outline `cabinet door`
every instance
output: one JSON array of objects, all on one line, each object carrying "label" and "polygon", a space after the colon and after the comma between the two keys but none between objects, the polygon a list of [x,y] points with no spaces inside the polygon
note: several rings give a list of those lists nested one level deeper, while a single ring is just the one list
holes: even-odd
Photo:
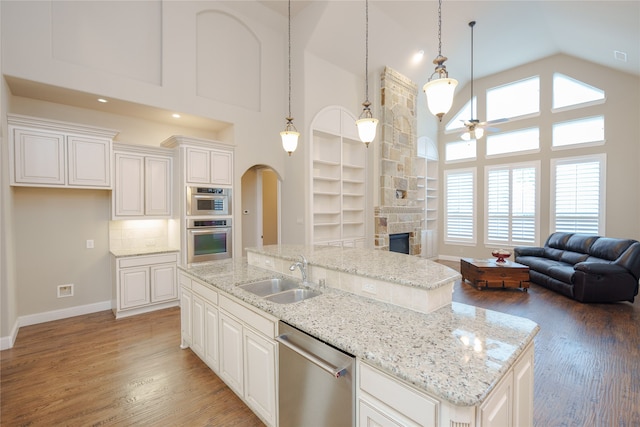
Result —
[{"label": "cabinet door", "polygon": [[239,396],[243,396],[243,340],[242,325],[237,321],[220,312],[220,376]]},{"label": "cabinet door", "polygon": [[215,151],[211,151],[211,172],[210,179],[212,184],[231,185],[232,183],[233,157],[231,152]]},{"label": "cabinet door", "polygon": [[533,427],[533,404],[534,382],[534,355],[533,346],[531,346],[514,366],[514,398],[513,402],[514,426],[523,427]]},{"label": "cabinet door", "polygon": [[204,344],[204,360],[210,368],[216,372],[219,372],[219,347],[218,343],[219,339],[219,317],[217,308],[205,301],[204,325],[205,329]]},{"label": "cabinet door", "polygon": [[182,347],[185,348],[191,345],[192,339],[192,317],[191,313],[192,303],[192,294],[190,290],[182,286],[181,291],[181,299],[180,303],[181,315],[181,329]]},{"label": "cabinet door", "polygon": [[512,413],[512,408],[513,372],[509,372],[503,379],[499,385],[492,391],[486,401],[480,406],[480,426],[485,427],[509,427],[513,426]]},{"label": "cabinet door", "polygon": [[245,371],[244,375],[245,395],[245,399],[253,410],[260,414],[267,422],[270,425],[275,425],[276,417],[275,355],[275,343],[270,341],[254,332],[245,328],[244,335],[244,361]]},{"label": "cabinet door", "polygon": [[68,171],[69,175],[68,184],[74,186],[101,187],[111,187],[111,166],[110,162],[111,154],[111,140],[107,139],[81,136],[68,136],[67,140],[68,148]]},{"label": "cabinet door", "polygon": [[32,184],[65,185],[65,138],[63,134],[58,133],[16,128],[13,132],[14,176],[12,177],[16,183]]},{"label": "cabinet door", "polygon": [[151,272],[151,302],[157,302],[169,300],[177,298],[176,269],[175,264],[165,264],[163,265],[151,266],[150,270]]},{"label": "cabinet door", "polygon": [[204,354],[205,336],[205,303],[200,297],[193,293],[191,314],[192,316],[192,337],[191,348],[197,355],[203,358]]},{"label": "cabinet door", "polygon": [[142,267],[138,268],[129,268],[120,271],[120,308],[123,309],[135,307],[151,303],[150,302],[149,269],[148,267]]},{"label": "cabinet door", "polygon": [[359,400],[359,418],[358,427],[401,427],[403,424],[394,420],[391,416],[382,413],[370,406],[365,402]]},{"label": "cabinet door", "polygon": [[172,160],[169,158],[155,157],[145,157],[145,214],[151,216],[171,216],[171,172]]},{"label": "cabinet door", "polygon": [[210,183],[210,175],[211,165],[210,163],[211,159],[209,150],[205,150],[187,147],[186,150],[186,159],[187,163],[186,174],[187,174],[186,178],[188,183],[203,183],[207,184]]},{"label": "cabinet door", "polygon": [[115,208],[114,212],[115,216],[144,216],[144,157],[127,154],[117,153],[115,156],[115,187],[112,196]]}]

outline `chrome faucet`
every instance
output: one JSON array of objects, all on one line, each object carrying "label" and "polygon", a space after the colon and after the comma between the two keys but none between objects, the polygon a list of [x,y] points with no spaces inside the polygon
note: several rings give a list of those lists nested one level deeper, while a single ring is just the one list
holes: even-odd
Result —
[{"label": "chrome faucet", "polygon": [[289,267],[289,271],[293,271],[297,268],[299,268],[301,272],[303,284],[307,282],[307,266],[308,264],[306,258],[302,255],[300,255],[301,261],[296,262]]}]

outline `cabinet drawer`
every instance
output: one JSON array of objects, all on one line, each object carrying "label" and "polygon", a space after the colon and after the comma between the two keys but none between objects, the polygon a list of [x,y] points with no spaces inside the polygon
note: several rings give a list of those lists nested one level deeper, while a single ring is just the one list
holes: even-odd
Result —
[{"label": "cabinet drawer", "polygon": [[224,295],[220,295],[219,300],[219,306],[245,323],[263,334],[269,338],[274,338],[276,331],[276,325],[274,321],[270,320],[242,305],[232,300]]},{"label": "cabinet drawer", "polygon": [[170,253],[168,254],[157,255],[143,256],[135,256],[124,258],[118,259],[118,264],[119,268],[124,268],[140,266],[147,266],[155,264],[161,264],[166,263],[177,262],[177,253]]},{"label": "cabinet drawer", "polygon": [[178,276],[179,286],[189,289],[193,288],[192,287],[192,281],[191,277],[183,273],[179,273]]},{"label": "cabinet drawer", "polygon": [[360,363],[359,387],[363,391],[374,397],[383,403],[421,425],[427,426],[436,425],[437,421],[437,414],[438,402],[424,395],[404,384],[390,377],[386,374],[364,363]]},{"label": "cabinet drawer", "polygon": [[210,303],[214,305],[218,305],[218,293],[214,290],[211,289],[195,280],[192,280],[192,291],[198,294]]}]

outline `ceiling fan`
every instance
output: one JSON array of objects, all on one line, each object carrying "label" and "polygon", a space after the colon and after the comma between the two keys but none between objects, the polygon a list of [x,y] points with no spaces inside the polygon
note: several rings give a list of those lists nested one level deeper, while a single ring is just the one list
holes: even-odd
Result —
[{"label": "ceiling fan", "polygon": [[477,21],[472,21],[468,24],[471,29],[471,97],[470,101],[471,115],[471,119],[463,121],[466,128],[466,131],[462,134],[461,139],[468,141],[474,139],[479,139],[483,137],[485,130],[494,132],[499,130],[498,128],[486,127],[487,125],[500,123],[508,120],[506,119],[500,119],[489,122],[481,122],[477,119],[474,119],[474,110],[473,101],[474,93],[473,86],[474,82],[473,75],[473,50],[474,46],[473,39],[473,29]]}]

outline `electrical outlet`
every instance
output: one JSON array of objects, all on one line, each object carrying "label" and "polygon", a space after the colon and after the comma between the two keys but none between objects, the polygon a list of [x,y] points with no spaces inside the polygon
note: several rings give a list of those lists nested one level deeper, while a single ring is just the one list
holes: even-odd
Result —
[{"label": "electrical outlet", "polygon": [[89,249],[93,249],[95,247],[94,244],[94,240],[90,239],[88,240],[86,240],[86,248]]},{"label": "electrical outlet", "polygon": [[362,289],[365,293],[366,292],[373,294],[376,294],[377,292],[376,285],[372,283],[365,283],[364,285],[363,283]]},{"label": "electrical outlet", "polygon": [[74,285],[72,284],[66,284],[62,285],[57,286],[57,297],[59,298],[66,297],[70,297],[74,295]]}]

